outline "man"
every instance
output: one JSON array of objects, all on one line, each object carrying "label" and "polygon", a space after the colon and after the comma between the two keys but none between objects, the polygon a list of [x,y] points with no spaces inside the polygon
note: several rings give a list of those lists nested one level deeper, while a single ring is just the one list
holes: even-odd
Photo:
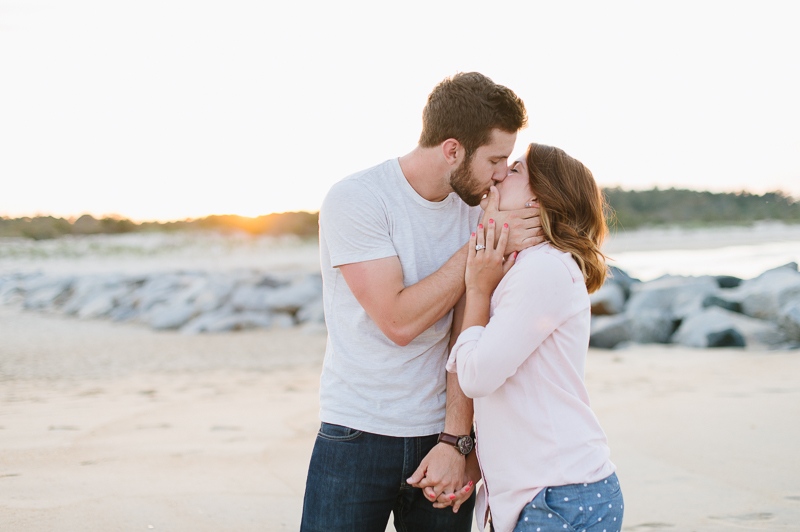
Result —
[{"label": "man", "polygon": [[[494,183],[504,179],[518,130],[527,125],[524,104],[513,92],[478,73],[465,73],[445,80],[432,91],[423,113],[423,129],[418,146],[411,153],[348,177],[331,187],[320,212],[320,245],[326,319],[329,335],[320,388],[321,426],[309,466],[301,531],[384,531],[392,511],[397,530],[469,532],[474,496],[457,513],[441,507],[471,479],[475,483],[480,476],[470,434],[473,417],[472,403],[461,393],[456,375],[446,373],[445,365],[453,322],[453,308],[463,295],[467,240],[482,216],[478,204]],[[512,227],[507,253],[539,243],[537,209],[499,213],[489,208],[486,216]]]}]

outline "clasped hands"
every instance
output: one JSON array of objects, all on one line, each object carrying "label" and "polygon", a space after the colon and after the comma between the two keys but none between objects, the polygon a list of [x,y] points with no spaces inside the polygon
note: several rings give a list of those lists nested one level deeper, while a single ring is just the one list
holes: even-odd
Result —
[{"label": "clasped hands", "polygon": [[408,484],[414,487],[421,488],[426,499],[433,502],[433,507],[442,509],[453,506],[453,512],[457,513],[460,507],[472,494],[481,475],[475,450],[465,457],[453,446],[445,443],[439,443],[426,455],[413,475],[407,480]]}]

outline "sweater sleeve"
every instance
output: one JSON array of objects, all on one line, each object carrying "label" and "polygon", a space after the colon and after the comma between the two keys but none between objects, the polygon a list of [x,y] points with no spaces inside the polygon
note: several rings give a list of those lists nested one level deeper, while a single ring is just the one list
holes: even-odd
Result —
[{"label": "sweater sleeve", "polygon": [[473,326],[461,332],[448,360],[447,371],[457,371],[460,385],[465,395],[472,398],[486,396],[498,389],[538,348],[555,330],[580,309],[576,309],[573,284],[577,282],[584,282],[582,278],[574,279],[564,263],[555,257],[542,253],[514,266],[500,285],[494,313],[486,327]]}]

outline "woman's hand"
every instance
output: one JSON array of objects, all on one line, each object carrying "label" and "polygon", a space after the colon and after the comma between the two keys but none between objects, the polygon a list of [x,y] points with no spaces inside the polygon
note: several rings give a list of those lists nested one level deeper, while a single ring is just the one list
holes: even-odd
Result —
[{"label": "woman's hand", "polygon": [[436,508],[445,508],[449,506],[453,506],[453,512],[457,513],[460,507],[472,494],[475,490],[475,486],[481,478],[481,473],[475,450],[466,457],[465,471],[463,485],[461,489],[453,493],[442,493],[433,505]]},{"label": "woman's hand", "polygon": [[507,244],[509,229],[506,223],[501,230],[499,240],[495,238],[496,234],[496,225],[491,218],[484,237],[483,224],[480,224],[476,233],[472,233],[469,243],[465,280],[468,297],[470,293],[482,296],[490,296],[508,270],[513,266],[516,256],[516,251],[505,261],[503,254]]}]

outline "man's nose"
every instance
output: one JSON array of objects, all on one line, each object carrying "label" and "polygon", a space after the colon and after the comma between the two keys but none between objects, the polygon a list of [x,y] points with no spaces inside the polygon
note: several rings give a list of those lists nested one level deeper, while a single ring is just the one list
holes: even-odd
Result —
[{"label": "man's nose", "polygon": [[508,167],[507,163],[498,166],[502,166],[497,169],[493,178],[497,182],[501,182],[507,177],[508,173]]}]

